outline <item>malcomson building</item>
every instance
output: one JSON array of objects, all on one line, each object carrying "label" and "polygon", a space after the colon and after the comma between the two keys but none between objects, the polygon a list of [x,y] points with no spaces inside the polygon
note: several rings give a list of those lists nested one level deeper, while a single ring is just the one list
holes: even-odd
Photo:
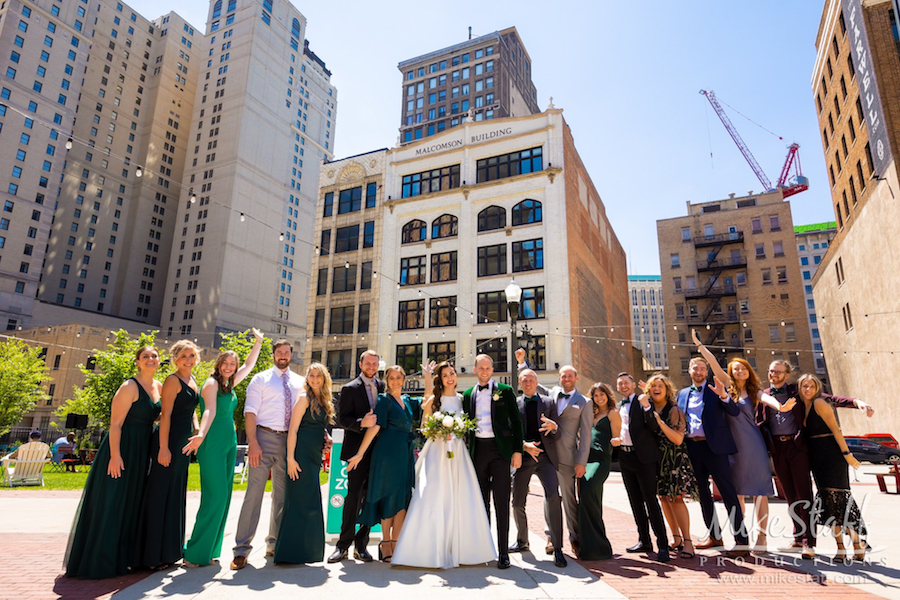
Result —
[{"label": "malcomson building", "polygon": [[397,67],[403,75],[400,138],[402,144],[429,137],[463,123],[467,118],[477,121],[538,113],[536,90],[531,77],[531,60],[515,27],[510,27],[439,50],[403,61]]},{"label": "malcomson building", "polygon": [[807,373],[813,370],[812,348],[789,201],[783,200],[780,190],[757,195],[696,204],[687,203],[687,215],[657,221],[665,321],[671,328],[667,349],[670,372],[677,381],[687,381],[688,361],[696,352],[689,330],[695,329],[704,343],[722,357],[723,364],[732,357],[743,356],[762,374],[773,358],[784,358]]},{"label": "malcomson building", "polygon": [[[816,41],[817,54],[811,77],[813,107],[819,120],[837,230],[812,281],[819,330],[832,389],[837,393],[867,399],[873,397],[873,384],[895,369],[900,335],[900,302],[895,283],[900,264],[900,240],[884,228],[900,220],[900,204],[896,201],[900,188],[895,158],[900,150],[900,61],[895,4],[887,0],[825,0]],[[894,403],[873,398],[879,412],[879,430],[892,431],[900,430],[900,408]],[[844,432],[872,431],[872,423],[854,415],[841,415]]]},{"label": "malcomson building", "polygon": [[421,141],[323,165],[316,227],[321,249],[313,267],[321,279],[311,289],[310,339],[306,357],[323,359],[339,380],[354,376],[358,352],[368,347],[376,348],[388,364],[398,363],[415,373],[424,358],[453,360],[462,372],[463,385],[471,383],[474,355],[483,352],[493,356],[498,377],[509,371],[509,324],[504,290],[513,279],[523,290],[517,327],[519,339],[526,324],[530,336],[529,362],[550,382],[560,364],[576,364],[584,381],[609,380],[632,364],[628,325],[610,334],[610,326],[630,323],[624,251],[607,219],[601,198],[579,156],[562,111],[551,106],[545,112],[532,115],[466,123]]}]

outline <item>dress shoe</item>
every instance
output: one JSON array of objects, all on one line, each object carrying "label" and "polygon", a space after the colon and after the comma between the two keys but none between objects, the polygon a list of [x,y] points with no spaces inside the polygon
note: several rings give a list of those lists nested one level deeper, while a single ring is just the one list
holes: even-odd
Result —
[{"label": "dress shoe", "polygon": [[372,562],[373,558],[371,554],[367,551],[366,547],[361,549],[355,549],[353,555],[354,559],[364,562]]},{"label": "dress shoe", "polygon": [[670,555],[667,546],[660,546],[660,547],[657,553],[657,561],[662,563],[666,563],[670,561]]},{"label": "dress shoe", "polygon": [[497,565],[498,569],[507,569],[511,566],[510,559],[508,554],[501,554],[498,559]]},{"label": "dress shoe", "polygon": [[642,553],[652,551],[652,547],[650,544],[639,542],[633,546],[626,548],[626,552],[631,553]]},{"label": "dress shoe", "polygon": [[722,540],[709,537],[704,541],[698,542],[695,546],[696,549],[707,549],[718,548],[723,546]]},{"label": "dress shoe", "polygon": [[247,563],[247,556],[235,556],[229,567],[233,570],[239,570],[245,567]]},{"label": "dress shoe", "polygon": [[530,548],[528,543],[517,542],[509,547],[508,551],[511,553],[520,552],[524,552],[529,551]]},{"label": "dress shoe", "polygon": [[567,561],[564,554],[561,550],[554,550],[554,563],[556,567],[563,568],[567,566]]},{"label": "dress shoe", "polygon": [[746,549],[740,549],[736,548],[725,552],[726,556],[733,559],[738,558],[746,558],[750,556],[750,551]]},{"label": "dress shoe", "polygon": [[545,551],[547,555],[552,555],[554,552],[554,548],[553,544],[549,538],[548,539],[545,547]]},{"label": "dress shoe", "polygon": [[327,562],[330,563],[335,563],[340,562],[348,557],[348,549],[343,549],[338,548],[328,557]]}]

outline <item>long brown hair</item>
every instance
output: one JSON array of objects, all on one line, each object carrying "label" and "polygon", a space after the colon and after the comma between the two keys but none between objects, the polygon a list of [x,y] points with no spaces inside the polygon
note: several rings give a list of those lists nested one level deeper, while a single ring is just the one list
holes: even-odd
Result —
[{"label": "long brown hair", "polygon": [[754,408],[758,405],[758,394],[761,389],[760,380],[748,361],[742,358],[734,358],[728,363],[727,372],[733,383],[729,387],[728,391],[734,400],[739,400],[739,392],[735,383],[735,379],[733,375],[733,366],[737,363],[743,365],[748,372],[748,377],[745,388]]},{"label": "long brown hair", "polygon": [[[335,413],[332,395],[332,378],[326,366],[320,363],[314,362],[307,367],[305,386],[307,396],[312,414],[316,414],[320,409],[325,411],[326,416],[329,423],[333,423]],[[314,370],[320,373],[323,379],[323,383],[320,390],[321,398],[316,394],[308,383],[308,379],[309,373]]]},{"label": "long brown hair", "polygon": [[[219,391],[224,394],[232,391],[236,375],[239,368],[239,357],[236,352],[230,350],[220,353],[217,357],[214,364],[214,369],[211,377],[217,382]],[[224,362],[228,357],[234,357],[235,361],[235,370],[230,377],[226,378],[221,374],[220,369]]]},{"label": "long brown hair", "polygon": [[433,394],[432,409],[434,412],[439,411],[441,407],[441,403],[440,399],[444,391],[442,380],[442,374],[444,369],[449,368],[453,368],[455,372],[455,368],[449,361],[443,361],[435,369],[433,377]]},{"label": "long brown hair", "polygon": [[[650,388],[652,383],[657,380],[661,380],[666,386],[666,403],[672,405],[677,404],[676,399],[677,392],[674,385],[668,377],[660,373],[656,373],[650,377],[645,384],[643,392],[649,396],[650,396]],[[651,397],[651,403],[652,401],[652,395]]]},{"label": "long brown hair", "polygon": [[604,393],[607,397],[606,406],[608,412],[615,410],[615,406],[614,397],[611,386],[602,382],[597,382],[591,386],[588,396],[592,405],[593,415],[595,418],[599,416],[600,408],[594,401],[594,396],[595,392],[600,391]]}]

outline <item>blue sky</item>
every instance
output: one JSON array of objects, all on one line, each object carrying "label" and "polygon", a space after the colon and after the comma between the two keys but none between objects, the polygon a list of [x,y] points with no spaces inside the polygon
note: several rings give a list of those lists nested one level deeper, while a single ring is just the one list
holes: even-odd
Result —
[{"label": "blue sky", "polygon": [[[335,151],[338,158],[396,144],[400,116],[401,76],[396,66],[402,60],[466,40],[471,25],[474,37],[515,25],[529,51],[540,108],[545,109],[551,96],[571,127],[577,147],[606,206],[607,214],[628,256],[629,274],[659,274],[655,220],[686,215],[685,202],[711,201],[762,187],[699,90],[713,89],[719,98],[766,128],[785,138],[781,140],[728,109],[732,120],[772,182],[777,179],[790,142],[799,142],[802,171],[810,180],[810,190],[791,198],[795,225],[834,220],[810,82],[822,0],[645,2],[577,1],[459,2],[451,4],[405,0],[374,2],[339,0],[308,2],[293,1],[308,20],[307,33],[311,48],[327,63],[339,92]],[[202,31],[209,6],[205,0],[138,0],[129,4],[149,19],[174,9]]]}]

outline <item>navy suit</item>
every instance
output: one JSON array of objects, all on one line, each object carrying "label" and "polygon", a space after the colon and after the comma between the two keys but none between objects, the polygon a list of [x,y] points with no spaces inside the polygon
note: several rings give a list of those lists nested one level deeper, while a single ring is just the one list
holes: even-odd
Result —
[{"label": "navy suit", "polygon": [[[719,490],[728,513],[737,546],[745,546],[748,542],[747,532],[743,522],[743,508],[739,505],[735,488],[731,476],[728,455],[736,453],[737,449],[726,420],[726,413],[733,416],[739,416],[740,408],[732,400],[723,401],[704,383],[702,395],[703,406],[701,416],[704,437],[700,438],[687,437],[687,448],[698,484],[700,501],[704,520],[708,528],[710,537],[718,540],[722,540],[722,532],[716,515],[709,482],[710,475]],[[687,415],[690,388],[684,388],[677,394],[677,402],[680,409]]]}]

